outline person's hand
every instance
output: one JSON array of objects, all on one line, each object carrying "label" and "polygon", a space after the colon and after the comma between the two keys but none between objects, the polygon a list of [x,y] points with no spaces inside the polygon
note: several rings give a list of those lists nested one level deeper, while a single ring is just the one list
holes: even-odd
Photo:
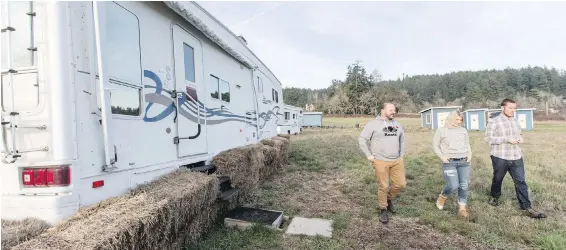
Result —
[{"label": "person's hand", "polygon": [[376,158],[372,155],[371,155],[366,158],[370,161],[376,160],[374,159]]},{"label": "person's hand", "polygon": [[449,162],[448,158],[444,157],[441,158],[441,159],[443,163],[449,163]]},{"label": "person's hand", "polygon": [[508,141],[509,143],[514,144],[518,144],[520,140],[516,138],[509,138]]}]

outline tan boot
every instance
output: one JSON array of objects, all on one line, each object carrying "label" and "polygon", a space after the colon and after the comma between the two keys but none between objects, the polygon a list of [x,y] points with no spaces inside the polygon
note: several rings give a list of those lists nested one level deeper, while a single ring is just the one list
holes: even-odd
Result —
[{"label": "tan boot", "polygon": [[467,210],[466,205],[459,205],[458,215],[464,218],[468,218],[469,216],[469,214]]},{"label": "tan boot", "polygon": [[438,209],[442,210],[444,205],[447,198],[448,197],[441,195],[443,194],[440,194],[436,202],[436,205]]}]

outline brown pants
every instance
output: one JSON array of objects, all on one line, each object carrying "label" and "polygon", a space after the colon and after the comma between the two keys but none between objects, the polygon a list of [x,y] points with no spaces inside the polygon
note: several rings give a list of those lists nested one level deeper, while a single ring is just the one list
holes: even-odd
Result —
[{"label": "brown pants", "polygon": [[[376,171],[376,175],[378,183],[378,195],[379,205],[380,209],[386,209],[388,204],[387,203],[387,199],[394,199],[400,191],[401,191],[406,187],[406,183],[404,166],[404,162],[402,158],[393,161],[389,161],[373,160],[372,164]],[[391,179],[391,185],[389,185],[389,179]]]}]

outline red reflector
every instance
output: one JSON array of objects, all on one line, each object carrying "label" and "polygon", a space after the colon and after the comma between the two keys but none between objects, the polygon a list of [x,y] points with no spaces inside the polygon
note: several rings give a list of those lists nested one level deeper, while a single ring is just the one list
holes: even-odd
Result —
[{"label": "red reflector", "polygon": [[24,169],[22,173],[22,182],[25,187],[47,187],[66,186],[70,185],[71,177],[70,170],[70,166],[61,166],[63,167],[45,168],[32,168]]},{"label": "red reflector", "polygon": [[98,188],[104,186],[104,180],[100,180],[98,181],[94,181],[92,184],[92,188]]}]

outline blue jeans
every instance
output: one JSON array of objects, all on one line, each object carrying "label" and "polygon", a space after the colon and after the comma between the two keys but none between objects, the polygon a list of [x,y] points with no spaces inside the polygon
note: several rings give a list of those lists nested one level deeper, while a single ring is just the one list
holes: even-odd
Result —
[{"label": "blue jeans", "polygon": [[497,157],[491,156],[492,163],[493,167],[493,176],[490,196],[497,198],[499,198],[501,195],[502,182],[507,172],[509,172],[514,182],[515,186],[516,196],[518,200],[521,209],[526,209],[531,208],[531,203],[528,196],[528,187],[525,180],[525,176],[524,163],[522,158],[517,160],[505,160]]},{"label": "blue jeans", "polygon": [[461,159],[463,160],[452,160],[448,163],[443,163],[443,175],[445,180],[447,184],[443,189],[441,194],[444,196],[448,196],[458,191],[458,205],[464,205],[467,203],[468,189],[470,170],[471,165],[468,161]]}]

